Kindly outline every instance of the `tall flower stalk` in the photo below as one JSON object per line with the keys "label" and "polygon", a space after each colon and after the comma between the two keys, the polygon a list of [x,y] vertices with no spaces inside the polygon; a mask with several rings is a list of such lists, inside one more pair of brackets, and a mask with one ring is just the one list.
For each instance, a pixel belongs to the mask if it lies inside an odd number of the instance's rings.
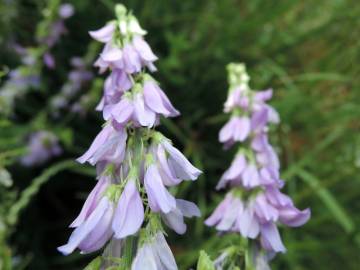
{"label": "tall flower stalk", "polygon": [[[220,232],[237,232],[244,238],[245,259],[242,264],[245,265],[245,269],[269,269],[267,262],[276,252],[285,252],[286,249],[282,241],[276,224],[281,224],[292,227],[300,226],[307,222],[310,217],[310,210],[298,210],[294,205],[290,197],[280,191],[284,185],[284,181],[280,179],[280,165],[277,155],[268,139],[269,124],[276,124],[280,122],[278,114],[275,109],[266,103],[272,96],[272,90],[254,91],[249,86],[249,77],[243,64],[232,63],[227,66],[228,72],[228,81],[230,85],[228,96],[223,110],[231,115],[229,120],[221,130],[219,135],[219,139],[227,149],[238,144],[238,151],[230,167],[222,176],[216,188],[218,190],[225,188],[230,188],[224,199],[205,222],[209,226],[214,226]],[[215,262],[218,269],[229,269],[233,262],[234,249],[228,248]]]}
{"label": "tall flower stalk", "polygon": [[169,139],[153,128],[159,124],[160,117],[173,117],[179,115],[157,82],[146,70],[156,71],[154,63],[157,58],[144,39],[146,32],[140,26],[136,18],[122,5],[116,5],[116,20],[110,21],[102,28],[96,31],[91,31],[90,35],[97,41],[104,43],[104,47],[95,63],[101,73],[109,71],[109,75],[105,81],[103,97],[97,108],[103,115],[105,122],[102,129],[84,155],[77,160],[81,163],[87,162],[97,167],[98,182],[89,195],[79,215],[70,226],[74,230],[67,244],[57,248],[65,255],[70,254],[77,248],[83,253],[90,253],[101,249],[106,246],[102,257],[93,262],[102,269],[109,267],[120,267],[118,269],[178,269],[171,251],[166,242],[163,223],[179,234],[185,233],[186,227],[184,217],[200,216],[200,211],[194,203],[176,198],[166,188],[178,185],[184,180],[195,181],[201,172],[190,163],[179,150],[174,147]]}

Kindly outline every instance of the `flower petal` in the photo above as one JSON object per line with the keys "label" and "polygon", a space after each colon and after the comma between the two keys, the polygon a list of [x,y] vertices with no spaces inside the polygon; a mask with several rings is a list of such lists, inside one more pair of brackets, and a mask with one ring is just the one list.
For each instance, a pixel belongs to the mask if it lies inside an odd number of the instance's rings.
{"label": "flower petal", "polygon": [[117,205],[112,226],[115,233],[115,238],[120,239],[136,233],[140,228],[143,222],[144,218],[144,210],[142,200],[137,189],[135,184],[133,180],[129,180],[122,193]]}
{"label": "flower petal", "polygon": [[93,31],[89,31],[90,36],[96,40],[103,43],[110,42],[112,38],[114,30],[115,30],[115,25],[114,23],[110,23],[106,25],[98,30]]}
{"label": "flower petal", "polygon": [[158,170],[154,164],[150,165],[146,171],[144,179],[145,188],[148,196],[149,204],[151,208],[155,213],[160,211],[166,214],[167,213],[176,208],[176,203],[175,199],[167,190],[163,184]]}

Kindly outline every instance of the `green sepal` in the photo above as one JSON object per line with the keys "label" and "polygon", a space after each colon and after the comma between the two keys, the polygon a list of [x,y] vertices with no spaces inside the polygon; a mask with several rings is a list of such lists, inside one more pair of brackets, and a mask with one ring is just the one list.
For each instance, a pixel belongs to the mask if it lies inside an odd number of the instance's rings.
{"label": "green sepal", "polygon": [[215,267],[213,262],[205,251],[201,250],[197,265],[197,270],[215,270]]}

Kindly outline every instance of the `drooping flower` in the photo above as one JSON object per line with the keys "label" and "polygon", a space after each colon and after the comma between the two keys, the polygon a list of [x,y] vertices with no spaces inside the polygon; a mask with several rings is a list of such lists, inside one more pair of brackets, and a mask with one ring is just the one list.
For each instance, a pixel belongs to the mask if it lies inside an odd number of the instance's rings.
{"label": "drooping flower", "polygon": [[107,161],[109,162],[114,161],[120,163],[123,159],[125,155],[125,151],[127,135],[126,131],[121,127],[116,127],[108,123],[97,136],[91,145],[87,152],[77,159],[80,163],[84,163],[88,161],[90,164],[95,165],[99,161]]}
{"label": "drooping flower", "polygon": [[115,234],[114,237],[120,239],[136,233],[140,228],[143,222],[144,216],[144,210],[143,203],[136,186],[134,180],[129,180],[118,202],[113,221],[112,226]]}
{"label": "drooping flower", "polygon": [[112,220],[114,212],[114,206],[112,202],[105,196],[101,200],[92,213],[86,218],[84,222],[75,229],[71,235],[67,244],[59,247],[58,250],[65,255],[72,253],[76,248],[80,249],[82,253],[86,253],[93,252],[103,247],[104,244],[109,240],[113,233],[111,229]]}
{"label": "drooping flower", "polygon": [[178,269],[173,255],[167,243],[163,234],[159,231],[153,238],[148,240],[148,242],[144,243],[138,252],[133,262],[131,269],[134,270],[142,270],[146,269],[151,270],[176,270]]}

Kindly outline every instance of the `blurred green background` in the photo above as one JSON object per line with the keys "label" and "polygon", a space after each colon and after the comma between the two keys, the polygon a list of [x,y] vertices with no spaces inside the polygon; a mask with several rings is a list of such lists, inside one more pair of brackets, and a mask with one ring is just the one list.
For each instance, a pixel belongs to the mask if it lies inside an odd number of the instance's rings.
{"label": "blurred green background", "polygon": [[[229,165],[234,155],[233,151],[224,151],[217,139],[218,132],[228,117],[221,112],[227,93],[226,64],[230,62],[245,62],[251,77],[251,86],[255,89],[273,88],[275,93],[272,103],[281,115],[282,122],[272,133],[271,139],[281,157],[283,177],[286,181],[285,191],[291,195],[299,208],[311,207],[313,217],[304,227],[292,229],[280,229],[288,252],[284,255],[278,255],[271,264],[274,269],[360,270],[360,132],[360,3],[354,0],[331,0],[305,1],[287,0],[274,1],[198,0],[130,0],[121,2],[134,11],[144,29],[148,31],[147,40],[158,57],[156,78],[173,103],[183,113],[179,118],[164,121],[160,129],[204,171],[204,175],[195,183],[184,183],[178,190],[178,196],[197,202],[203,213],[202,219],[189,221],[188,233],[180,237],[169,231],[169,242],[182,269],[189,269],[196,262],[199,250],[204,249],[213,257],[217,248],[228,245],[229,239],[216,237],[215,231],[204,227],[203,220],[212,211],[223,195],[215,192],[214,188],[220,176]],[[10,248],[16,269],[82,269],[93,255],[72,255],[64,258],[55,248],[64,243],[70,232],[67,227],[80,210],[83,200],[94,184],[95,173],[91,167],[77,165],[71,161],[86,149],[102,125],[101,115],[93,110],[101,95],[102,75],[96,75],[96,80],[83,89],[83,93],[91,93],[87,114],[80,116],[68,111],[54,119],[48,106],[50,100],[60,89],[66,79],[70,57],[88,55],[93,61],[88,31],[99,28],[114,17],[113,8],[118,1],[106,0],[72,0],[76,14],[65,22],[68,32],[52,50],[57,62],[56,70],[41,69],[41,91],[30,91],[16,102],[14,115],[0,120],[0,166],[6,167],[11,174],[14,182],[11,188],[0,187],[0,215],[7,214],[13,201],[24,198],[24,190],[28,192],[18,211],[21,215],[0,234],[0,245],[7,242],[9,247],[1,246],[2,252],[9,255]],[[16,68],[20,62],[8,41],[15,41],[24,46],[34,46],[34,34],[48,0],[0,0],[0,67],[3,72]],[[64,151],[62,155],[37,168],[24,168],[17,161],[29,133],[41,129],[51,130],[60,138]],[[7,81],[5,75],[0,83]]]}

